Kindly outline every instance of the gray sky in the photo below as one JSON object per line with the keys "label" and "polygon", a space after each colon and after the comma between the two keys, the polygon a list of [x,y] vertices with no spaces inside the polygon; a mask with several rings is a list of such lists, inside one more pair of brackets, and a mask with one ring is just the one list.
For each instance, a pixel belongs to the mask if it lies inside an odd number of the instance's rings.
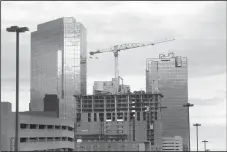
{"label": "gray sky", "polygon": [[[32,32],[37,29],[37,24],[62,17],[73,16],[87,28],[88,52],[92,51],[99,48],[107,48],[113,45],[126,43],[141,42],[146,42],[150,40],[160,40],[175,37],[176,41],[161,44],[156,46],[144,47],[120,52],[119,58],[120,74],[124,79],[124,83],[131,85],[132,90],[145,89],[145,78],[146,58],[158,57],[158,53],[172,51],[178,55],[188,57],[189,67],[188,71],[189,77],[188,83],[189,87],[189,102],[196,105],[191,110],[191,124],[198,122],[202,124],[199,131],[200,141],[205,139],[209,141],[207,148],[211,150],[227,150],[226,147],[226,2],[154,2],[72,2],[74,1],[62,2],[6,2],[2,2],[1,14],[2,58],[1,62],[2,66],[2,100],[12,102],[14,111],[15,107],[15,34],[5,32],[6,27],[11,25],[28,26]],[[30,33],[24,33],[20,37],[20,110],[27,110],[30,97],[29,91],[30,87]],[[114,60],[112,52],[98,55],[99,60],[88,60],[88,93],[92,92],[93,81],[102,80],[110,80],[114,75]],[[192,150],[196,150],[196,145],[195,128],[191,126],[191,142]],[[203,143],[200,142],[199,149],[203,151]]]}

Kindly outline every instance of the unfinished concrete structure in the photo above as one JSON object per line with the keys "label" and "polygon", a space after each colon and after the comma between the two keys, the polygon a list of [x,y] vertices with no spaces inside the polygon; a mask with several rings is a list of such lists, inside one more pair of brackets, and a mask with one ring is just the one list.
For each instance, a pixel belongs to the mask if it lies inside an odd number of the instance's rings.
{"label": "unfinished concrete structure", "polygon": [[119,78],[121,78],[122,82],[122,84],[119,83],[119,79],[113,78],[112,77],[112,81],[95,81],[94,84],[93,89],[93,93],[94,95],[107,94],[126,94],[130,92],[130,87],[129,85],[125,85],[123,84],[123,80],[120,76]]}
{"label": "unfinished concrete structure", "polygon": [[150,141],[151,145],[158,148],[155,150],[160,150],[162,141],[161,134],[162,127],[161,123],[160,108],[160,103],[162,96],[161,94],[124,94],[122,95],[97,95],[79,96],[75,96],[76,100],[76,105],[77,109],[76,120],[75,132],[76,136],[75,139],[85,141],[108,141],[106,142],[121,141],[127,142],[131,141],[138,142]]}

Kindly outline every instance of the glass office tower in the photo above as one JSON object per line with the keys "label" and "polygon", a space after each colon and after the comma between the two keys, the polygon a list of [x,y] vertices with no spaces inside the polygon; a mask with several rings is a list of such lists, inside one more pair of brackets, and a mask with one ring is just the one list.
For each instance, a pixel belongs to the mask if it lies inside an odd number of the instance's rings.
{"label": "glass office tower", "polygon": [[43,99],[45,95],[52,94],[57,94],[59,101],[59,116],[64,118],[73,116],[75,115],[74,104],[74,99],[73,95],[80,95],[78,94],[86,95],[86,82],[87,74],[86,53],[87,55],[86,46],[86,30],[82,24],[78,22],[72,17],[65,17],[38,25],[37,31],[31,33],[31,94],[30,111],[42,111],[44,108]]}
{"label": "glass office tower", "polygon": [[163,109],[162,110],[163,137],[167,137],[182,136],[184,145],[184,150],[188,150],[189,139],[188,116],[187,109],[181,105],[188,103],[188,75],[187,58],[178,56],[175,57],[174,53],[168,53],[168,57],[161,53],[158,58],[147,59],[146,80],[146,91],[151,93],[160,92],[165,96],[162,99],[162,106],[165,106],[169,108]]}

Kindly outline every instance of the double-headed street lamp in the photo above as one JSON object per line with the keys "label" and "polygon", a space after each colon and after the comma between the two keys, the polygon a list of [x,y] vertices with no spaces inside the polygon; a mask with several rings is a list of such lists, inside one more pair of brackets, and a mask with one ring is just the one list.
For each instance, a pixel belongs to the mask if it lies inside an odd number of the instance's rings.
{"label": "double-headed street lamp", "polygon": [[188,104],[184,104],[183,107],[187,107],[188,111],[188,121],[189,135],[189,152],[190,150],[190,114],[189,116],[190,112],[189,114],[189,108],[195,106],[193,104],[187,103]]}
{"label": "double-headed street lamp", "polygon": [[19,134],[18,130],[19,116],[18,112],[19,110],[19,33],[23,33],[24,32],[29,31],[28,27],[20,27],[16,26],[12,26],[6,29],[7,32],[16,32],[16,119],[15,126],[16,124],[15,131],[15,151],[16,151],[20,150],[18,148]]}
{"label": "double-headed street lamp", "polygon": [[205,140],[201,142],[205,143],[204,144],[204,151],[206,151],[206,143],[209,141]]}
{"label": "double-headed street lamp", "polygon": [[198,127],[202,125],[197,123],[192,125],[196,127],[197,142],[197,152],[198,150]]}

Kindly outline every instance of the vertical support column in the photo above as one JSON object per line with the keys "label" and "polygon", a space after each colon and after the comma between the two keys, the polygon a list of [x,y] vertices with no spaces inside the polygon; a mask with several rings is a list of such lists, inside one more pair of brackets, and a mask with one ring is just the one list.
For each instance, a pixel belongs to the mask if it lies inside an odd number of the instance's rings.
{"label": "vertical support column", "polygon": [[131,133],[132,131],[131,126],[130,113],[131,115],[130,110],[130,99],[129,101],[130,95],[128,95],[127,98],[128,109],[127,114],[127,118],[129,127],[128,134],[128,141],[132,141]]}
{"label": "vertical support column", "polygon": [[107,104],[106,100],[106,96],[104,96],[104,117],[103,115],[104,119],[103,125],[104,123],[103,127],[105,128],[103,129],[104,137],[106,134],[106,128],[105,130],[106,126],[106,118],[107,120],[106,115],[106,102]]}
{"label": "vertical support column", "polygon": [[117,119],[117,95],[114,95],[115,103],[115,122]]}

